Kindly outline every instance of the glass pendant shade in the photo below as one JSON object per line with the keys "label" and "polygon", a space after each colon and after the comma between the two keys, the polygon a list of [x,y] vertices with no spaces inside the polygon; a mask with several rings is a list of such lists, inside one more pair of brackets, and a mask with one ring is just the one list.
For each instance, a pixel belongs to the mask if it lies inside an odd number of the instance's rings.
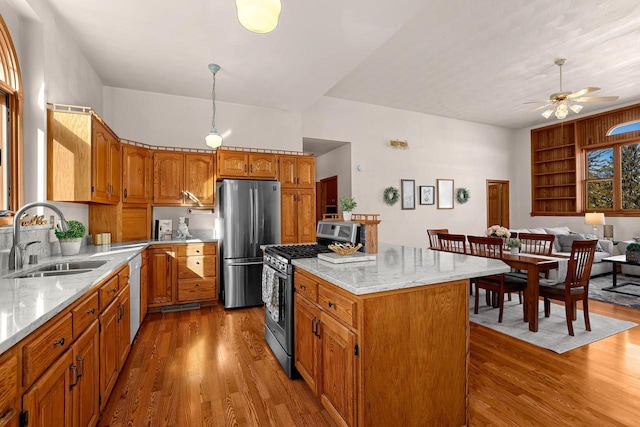
{"label": "glass pendant shade", "polygon": [[546,110],[542,113],[542,116],[547,119],[553,114],[554,108],[550,108]]}
{"label": "glass pendant shade", "polygon": [[213,149],[217,149],[218,148],[222,145],[222,141],[223,141],[222,137],[218,134],[216,129],[212,129],[210,133],[205,137],[205,141],[206,145]]}
{"label": "glass pendant shade", "polygon": [[583,109],[583,106],[576,104],[572,104],[569,108],[575,113],[577,114],[578,113]]}
{"label": "glass pendant shade", "polygon": [[568,108],[567,108],[566,104],[559,104],[556,109],[555,116],[559,119],[563,119],[567,116],[568,112]]}
{"label": "glass pendant shade", "polygon": [[255,33],[268,33],[272,31],[277,27],[281,8],[281,0],[236,0],[237,14],[238,19],[242,26],[248,30]]}

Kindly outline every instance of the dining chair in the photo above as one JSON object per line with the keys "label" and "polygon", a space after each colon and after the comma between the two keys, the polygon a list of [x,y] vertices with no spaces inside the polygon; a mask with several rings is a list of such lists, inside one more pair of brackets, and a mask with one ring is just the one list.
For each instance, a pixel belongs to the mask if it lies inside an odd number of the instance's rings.
{"label": "dining chair", "polygon": [[[520,303],[522,303],[522,296],[521,292],[525,290],[527,285],[527,280],[513,276],[501,274],[475,278],[475,298],[474,313],[477,314],[479,305],[479,289],[484,289],[487,293],[492,292],[497,296],[499,311],[498,322],[502,324],[504,307],[504,295],[511,292],[518,292],[520,296]],[[472,255],[500,259],[502,258],[502,254],[503,242],[501,238],[493,237],[468,236],[470,250]],[[526,319],[526,300],[523,308]]]}
{"label": "dining chair", "polygon": [[449,233],[448,229],[428,229],[427,232],[429,239],[429,244],[431,249],[441,249],[438,237],[438,234],[441,233],[447,234]]}
{"label": "dining chair", "polygon": [[553,280],[541,279],[540,282],[539,295],[544,298],[545,317],[549,317],[551,308],[550,299],[564,301],[567,324],[569,335],[574,336],[573,320],[576,320],[577,314],[576,303],[582,300],[585,325],[587,331],[591,331],[588,309],[588,288],[597,240],[575,240],[572,244],[571,256],[568,262],[567,273],[565,280],[556,284]]}
{"label": "dining chair", "polygon": [[438,233],[437,232],[437,236],[441,251],[442,250],[448,252],[462,253],[466,253],[466,236],[460,234]]}
{"label": "dining chair", "polygon": [[519,233],[519,239],[521,242],[521,247],[520,252],[528,253],[529,254],[546,255],[550,256],[552,253],[555,236],[554,234],[526,233]]}

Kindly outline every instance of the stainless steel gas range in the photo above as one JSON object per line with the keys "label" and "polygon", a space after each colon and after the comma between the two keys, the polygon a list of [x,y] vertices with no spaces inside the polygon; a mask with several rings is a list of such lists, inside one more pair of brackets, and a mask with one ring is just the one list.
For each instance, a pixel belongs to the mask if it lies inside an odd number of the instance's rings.
{"label": "stainless steel gas range", "polygon": [[294,365],[294,281],[293,277],[294,267],[291,262],[295,259],[318,257],[317,254],[331,252],[327,246],[333,242],[350,243],[358,244],[359,236],[359,224],[351,222],[320,221],[317,226],[317,244],[311,244],[270,246],[266,247],[264,259],[265,271],[269,268],[273,269],[274,290],[277,286],[277,307],[271,311],[267,303],[265,318],[265,339],[290,379],[298,375]]}

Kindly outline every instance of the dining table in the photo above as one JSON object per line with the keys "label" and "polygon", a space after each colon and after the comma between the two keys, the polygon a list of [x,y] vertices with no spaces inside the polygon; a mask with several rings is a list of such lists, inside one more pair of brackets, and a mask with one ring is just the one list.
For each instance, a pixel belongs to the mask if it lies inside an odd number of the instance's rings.
{"label": "dining table", "polygon": [[525,321],[529,323],[529,331],[538,332],[538,317],[539,287],[540,273],[558,268],[560,260],[566,257],[542,256],[523,253],[516,254],[508,253],[503,253],[501,260],[513,268],[520,270],[526,270],[527,274],[527,287],[525,291],[525,302],[527,306]]}

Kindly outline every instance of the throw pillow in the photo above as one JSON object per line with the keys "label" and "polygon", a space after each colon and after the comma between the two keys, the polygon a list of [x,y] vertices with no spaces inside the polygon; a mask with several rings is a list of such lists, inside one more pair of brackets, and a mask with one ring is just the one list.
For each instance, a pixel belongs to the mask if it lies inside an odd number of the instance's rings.
{"label": "throw pillow", "polygon": [[529,229],[529,233],[540,234],[547,234],[547,233],[544,228],[540,227],[536,228]]}
{"label": "throw pillow", "polygon": [[578,240],[586,240],[579,234],[571,234],[567,235],[560,235],[556,236],[556,240],[560,243],[561,248],[560,252],[571,252],[573,241]]}
{"label": "throw pillow", "polygon": [[568,227],[564,226],[562,227],[548,228],[544,227],[544,229],[548,234],[563,235],[567,235],[571,233],[571,231]]}
{"label": "throw pillow", "polygon": [[[598,238],[596,235],[590,234],[581,234],[582,238],[586,240],[598,240]],[[604,252],[604,251],[599,241],[596,244],[595,251],[598,252]]]}

